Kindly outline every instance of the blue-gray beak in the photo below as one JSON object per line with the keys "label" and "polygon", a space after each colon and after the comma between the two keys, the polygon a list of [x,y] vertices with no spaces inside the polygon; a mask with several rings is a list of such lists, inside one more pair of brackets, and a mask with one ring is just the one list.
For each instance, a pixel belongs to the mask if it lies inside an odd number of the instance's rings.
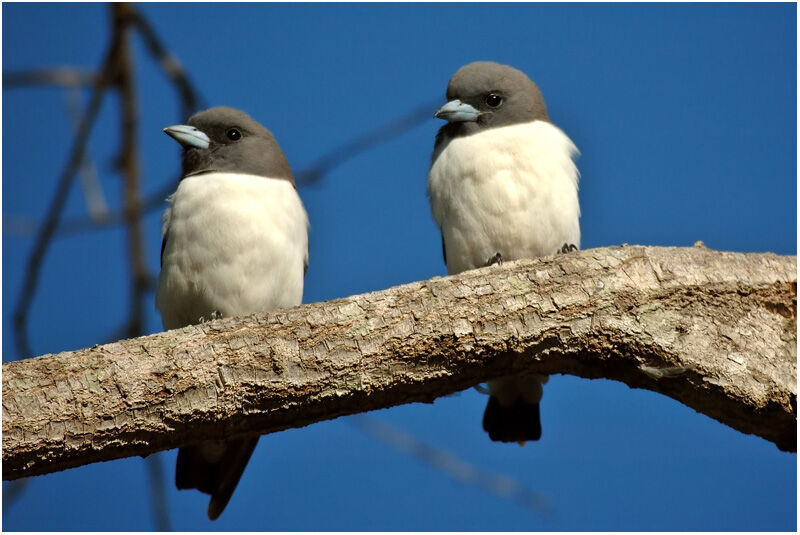
{"label": "blue-gray beak", "polygon": [[457,99],[448,102],[436,111],[434,117],[446,120],[450,122],[459,122],[476,121],[481,113],[471,105],[464,103]]}
{"label": "blue-gray beak", "polygon": [[194,127],[186,125],[174,125],[163,129],[163,132],[179,142],[184,148],[195,147],[201,149],[207,149],[210,144],[210,138],[206,134]]}

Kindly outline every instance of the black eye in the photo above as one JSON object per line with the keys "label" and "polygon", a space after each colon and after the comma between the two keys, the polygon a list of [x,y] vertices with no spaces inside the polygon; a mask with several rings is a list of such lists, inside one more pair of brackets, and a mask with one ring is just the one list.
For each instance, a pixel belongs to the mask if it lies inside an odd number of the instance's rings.
{"label": "black eye", "polygon": [[241,132],[236,128],[231,128],[226,131],[226,135],[230,140],[234,141],[239,140],[242,136]]}
{"label": "black eye", "polygon": [[491,108],[496,108],[500,106],[503,102],[503,98],[499,95],[494,93],[491,93],[486,96],[485,101],[487,105]]}

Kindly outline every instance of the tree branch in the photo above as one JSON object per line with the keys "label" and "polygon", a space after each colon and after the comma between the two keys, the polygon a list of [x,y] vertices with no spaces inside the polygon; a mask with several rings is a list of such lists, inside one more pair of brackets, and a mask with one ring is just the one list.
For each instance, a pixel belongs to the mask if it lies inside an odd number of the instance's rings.
{"label": "tree branch", "polygon": [[143,335],[145,318],[144,310],[146,293],[149,287],[150,274],[146,263],[140,192],[140,175],[138,157],[138,114],[137,99],[134,83],[132,50],[130,46],[130,26],[125,24],[135,13],[131,4],[115,3],[111,5],[114,21],[120,28],[120,43],[116,60],[118,67],[116,85],[120,95],[120,107],[121,145],[119,160],[124,179],[124,211],[126,215],[126,224],[130,270],[130,288],[131,304],[126,338]]}
{"label": "tree branch", "polygon": [[[84,151],[83,159],[78,168],[83,193],[90,219],[96,222],[104,220],[108,213],[108,207],[98,175],[88,147]],[[76,89],[65,91],[64,97],[68,116],[74,128],[78,127],[82,113],[81,92]]]}
{"label": "tree branch", "polygon": [[13,324],[15,339],[20,355],[25,359],[33,354],[28,337],[27,329],[28,315],[38,283],[40,271],[47,251],[57,228],[74,176],[83,161],[91,130],[99,112],[105,92],[115,73],[116,67],[114,62],[119,44],[119,33],[115,32],[107,50],[99,76],[95,79],[89,103],[77,129],[69,158],[59,180],[49,206],[46,218],[39,228],[33,248],[28,260],[21,292],[14,311]]}
{"label": "tree branch", "polygon": [[96,85],[98,76],[95,72],[82,70],[70,67],[57,67],[49,69],[27,70],[7,73],[3,73],[2,78],[3,89],[19,88],[39,85],[72,88],[84,88]]}
{"label": "tree branch", "polygon": [[368,132],[347,142],[331,152],[319,158],[306,168],[297,173],[295,178],[298,185],[306,185],[316,182],[342,163],[362,153],[402,135],[429,120],[439,105],[438,100],[420,106],[401,117],[379,126]]}
{"label": "tree branch", "polygon": [[348,414],[417,401],[429,401],[491,378],[524,371],[612,379],[662,393],[743,432],[756,434],[787,450],[796,450],[796,257],[719,252],[700,248],[612,247],[510,263],[355,296],[239,318],[231,318],[111,344],[3,364],[3,478],[10,479],[51,472],[88,463],[169,449],[201,440],[271,432]]}
{"label": "tree branch", "polygon": [[137,8],[130,6],[129,13],[132,21],[139,30],[146,46],[152,57],[159,65],[161,69],[174,85],[180,97],[182,121],[186,119],[202,107],[206,107],[197,90],[191,82],[188,75],[183,68],[179,61],[167,48],[159,38],[148,19],[141,14]]}
{"label": "tree branch", "polygon": [[421,441],[409,434],[384,422],[362,415],[350,417],[349,422],[362,431],[401,452],[414,457],[431,467],[446,474],[457,481],[480,488],[497,496],[512,499],[544,517],[552,517],[555,512],[545,495],[527,488],[511,477],[496,475],[462,460],[447,451],[436,448]]}

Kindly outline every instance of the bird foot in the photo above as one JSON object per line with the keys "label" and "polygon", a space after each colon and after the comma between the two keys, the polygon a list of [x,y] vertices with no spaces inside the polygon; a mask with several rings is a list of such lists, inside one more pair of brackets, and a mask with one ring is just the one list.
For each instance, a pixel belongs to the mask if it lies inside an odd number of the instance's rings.
{"label": "bird foot", "polygon": [[201,316],[199,319],[199,323],[205,323],[218,319],[222,318],[221,314],[220,312],[216,310],[212,312],[208,318],[205,318],[205,316]]}
{"label": "bird foot", "polygon": [[569,244],[565,243],[561,248],[558,253],[567,253],[575,251],[579,250],[578,249],[574,244]]}
{"label": "bird foot", "polygon": [[501,254],[502,253],[498,252],[496,254],[488,259],[485,266],[487,267],[496,264],[500,265],[503,263],[503,259]]}

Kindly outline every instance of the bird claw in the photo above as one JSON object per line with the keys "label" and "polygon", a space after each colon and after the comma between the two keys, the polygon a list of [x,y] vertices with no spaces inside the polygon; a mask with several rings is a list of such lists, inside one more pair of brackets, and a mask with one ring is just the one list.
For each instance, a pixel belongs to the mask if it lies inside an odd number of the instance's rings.
{"label": "bird claw", "polygon": [[564,245],[560,248],[559,253],[567,253],[575,251],[579,250],[578,249],[574,244],[570,244],[564,243]]}
{"label": "bird claw", "polygon": [[199,318],[199,323],[207,323],[214,320],[219,319],[223,318],[222,317],[220,312],[215,310],[210,315],[208,319],[206,319],[204,315]]}
{"label": "bird claw", "polygon": [[503,259],[501,254],[502,253],[498,252],[496,254],[488,259],[485,266],[487,267],[496,264],[500,265],[503,263]]}

